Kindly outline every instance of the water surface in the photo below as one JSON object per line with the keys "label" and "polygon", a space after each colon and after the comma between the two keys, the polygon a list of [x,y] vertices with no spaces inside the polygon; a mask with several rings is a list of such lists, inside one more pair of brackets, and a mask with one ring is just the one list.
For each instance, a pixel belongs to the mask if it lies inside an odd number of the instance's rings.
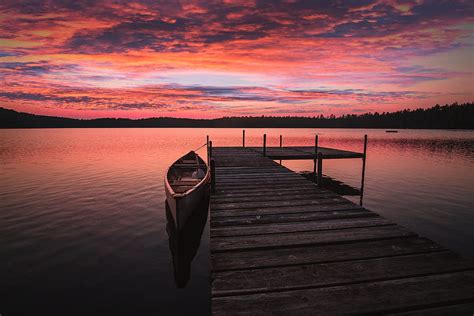
{"label": "water surface", "polygon": [[[16,315],[38,313],[52,315],[78,314],[97,315],[112,313],[119,315],[166,315],[210,312],[210,303],[208,225],[204,229],[200,246],[192,262],[190,279],[185,288],[178,288],[175,281],[167,231],[163,178],[167,167],[179,156],[202,145],[209,134],[215,145],[242,145],[241,130],[236,129],[40,129],[0,131],[0,270],[2,315]],[[312,145],[317,132],[321,146],[361,151],[364,133],[369,137],[364,203],[366,207],[461,254],[474,257],[474,188],[472,181],[474,173],[474,131],[402,130],[398,133],[389,134],[382,130],[326,129],[247,129],[247,145],[261,146],[263,132],[267,133],[269,146],[278,144],[282,133],[284,145]],[[354,187],[360,187],[361,160],[324,161],[324,173]],[[311,161],[290,161],[283,164],[296,171],[313,170]],[[359,197],[348,197],[357,202]],[[200,153],[205,157],[205,148]]]}

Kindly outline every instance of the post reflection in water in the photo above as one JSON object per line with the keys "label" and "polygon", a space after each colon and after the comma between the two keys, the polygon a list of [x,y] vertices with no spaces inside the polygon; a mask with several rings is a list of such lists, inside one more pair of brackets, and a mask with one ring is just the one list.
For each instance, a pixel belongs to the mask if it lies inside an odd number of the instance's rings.
{"label": "post reflection in water", "polygon": [[167,223],[166,228],[168,234],[170,251],[171,251],[173,264],[175,281],[178,288],[184,288],[189,281],[191,272],[191,263],[195,256],[199,248],[204,228],[206,225],[209,209],[209,194],[206,194],[205,198],[201,201],[200,205],[196,208],[183,227],[179,231],[177,228],[170,210],[168,203],[165,201]]}

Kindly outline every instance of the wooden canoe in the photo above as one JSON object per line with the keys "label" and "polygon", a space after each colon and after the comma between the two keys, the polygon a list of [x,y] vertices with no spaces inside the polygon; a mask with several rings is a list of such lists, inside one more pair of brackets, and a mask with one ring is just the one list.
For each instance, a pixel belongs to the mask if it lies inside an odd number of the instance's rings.
{"label": "wooden canoe", "polygon": [[165,177],[165,185],[166,197],[170,210],[175,222],[177,229],[181,230],[187,220],[200,203],[209,193],[210,171],[203,159],[192,151],[180,158],[170,166]]}

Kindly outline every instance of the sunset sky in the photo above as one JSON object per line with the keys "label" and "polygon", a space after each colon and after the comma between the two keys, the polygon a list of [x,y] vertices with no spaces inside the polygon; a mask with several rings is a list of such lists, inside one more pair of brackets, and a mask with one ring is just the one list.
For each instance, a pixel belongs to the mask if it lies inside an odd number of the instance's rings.
{"label": "sunset sky", "polygon": [[227,1],[188,1],[156,0],[134,1],[34,1],[2,0],[0,6],[0,107],[39,114],[84,118],[103,117],[140,117],[163,116],[204,118],[247,115],[295,115],[304,116],[392,111],[405,108],[427,107],[437,104],[474,101],[473,52],[474,6],[472,1],[369,1],[322,1],[300,0],[266,1],[249,0]]}

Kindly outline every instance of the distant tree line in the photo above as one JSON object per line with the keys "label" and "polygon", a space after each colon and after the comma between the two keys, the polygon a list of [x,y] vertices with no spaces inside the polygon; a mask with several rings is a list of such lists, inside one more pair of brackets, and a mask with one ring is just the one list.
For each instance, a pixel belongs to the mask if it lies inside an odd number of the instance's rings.
{"label": "distant tree line", "polygon": [[36,115],[18,112],[11,110],[0,108],[0,128],[89,128],[122,127],[188,127],[241,128],[263,127],[274,128],[284,127],[291,128],[383,128],[387,129],[394,128],[443,129],[474,129],[474,102],[461,104],[455,103],[443,106],[437,105],[427,109],[404,110],[395,112],[369,113],[358,115],[353,114],[338,116],[331,115],[326,117],[322,114],[314,117],[279,116],[241,117],[226,117],[215,119],[193,119],[164,117],[141,119],[119,119],[109,118],[84,120]]}

